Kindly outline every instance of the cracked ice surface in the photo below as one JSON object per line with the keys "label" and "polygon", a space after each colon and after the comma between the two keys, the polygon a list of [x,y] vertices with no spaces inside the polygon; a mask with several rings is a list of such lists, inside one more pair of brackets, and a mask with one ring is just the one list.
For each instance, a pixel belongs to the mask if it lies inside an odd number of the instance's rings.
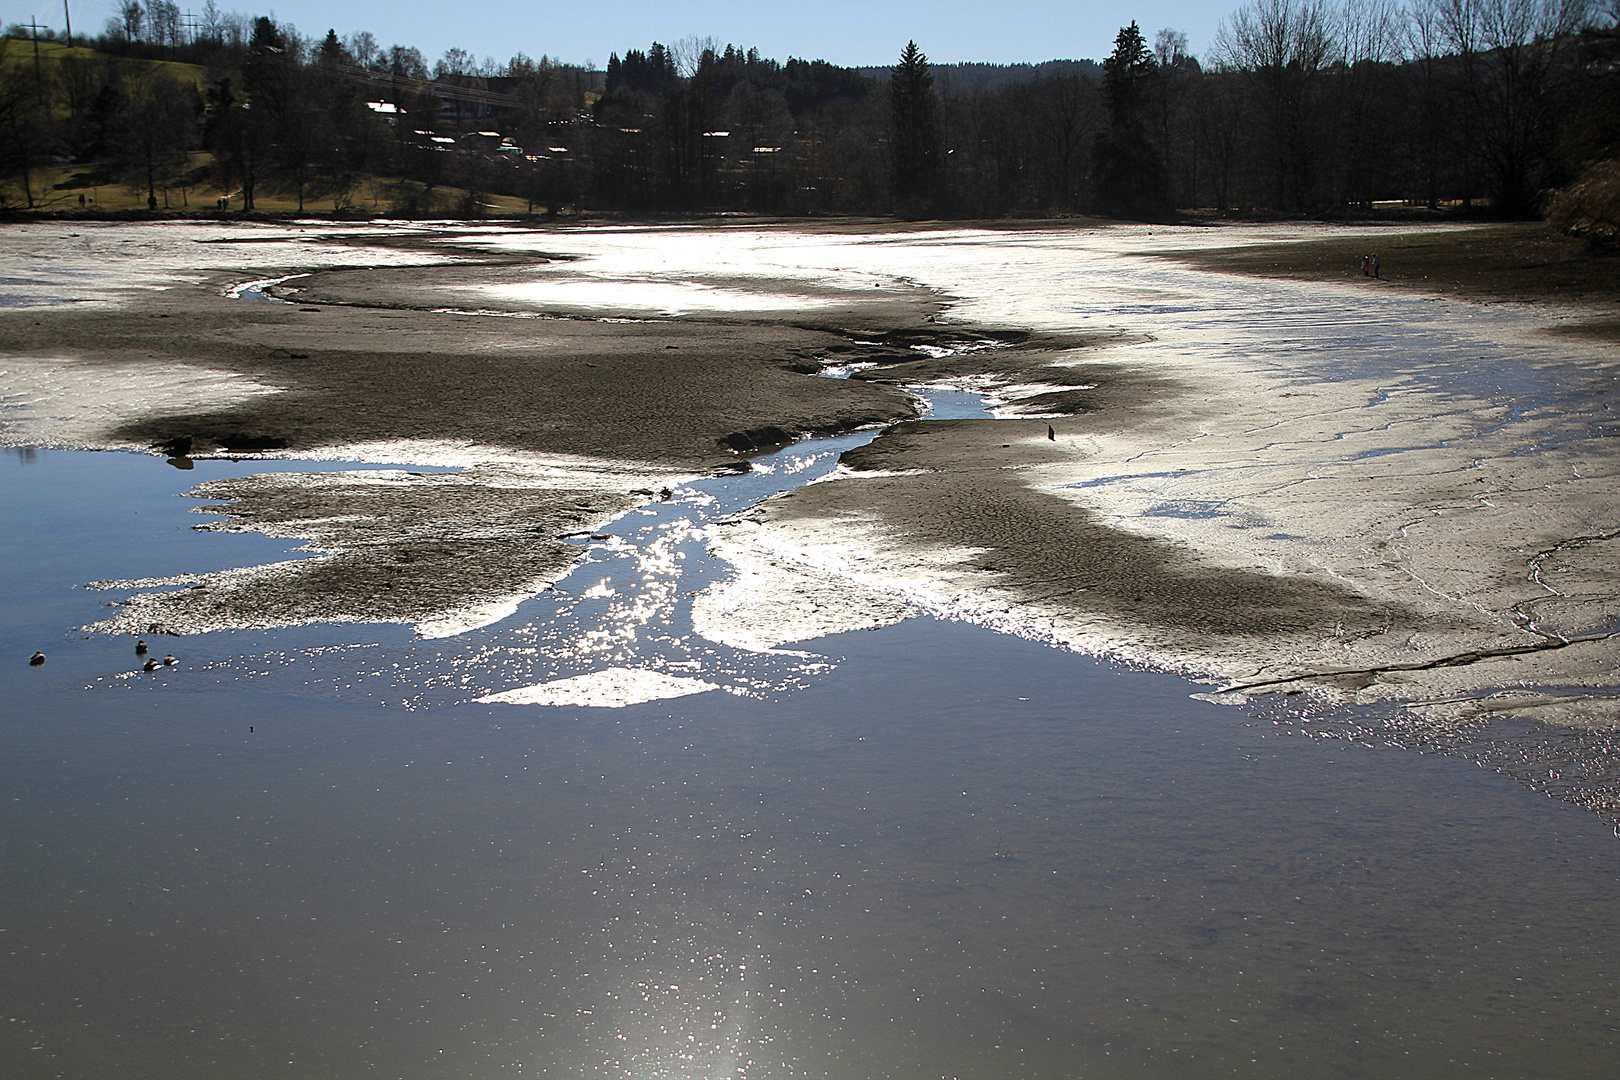
{"label": "cracked ice surface", "polygon": [[[949,232],[848,237],[733,231],[724,255],[705,264],[734,277],[848,273],[927,286],[955,299],[948,318],[985,326],[1117,335],[1118,343],[1092,357],[1165,379],[1174,393],[1116,425],[1057,420],[1056,458],[1015,466],[1020,484],[1058,497],[1120,529],[1192,551],[1203,566],[1325,581],[1416,615],[1379,631],[1329,626],[1269,640],[1158,641],[1150,627],[1097,620],[1082,607],[996,594],[996,578],[963,570],[975,550],[947,538],[895,537],[878,522],[851,513],[783,522],[768,509],[753,544],[923,606],[1086,648],[1124,654],[1244,686],[1321,673],[1370,672],[1366,677],[1326,681],[1361,700],[1466,698],[1520,685],[1610,686],[1618,590],[1606,554],[1620,528],[1620,492],[1610,445],[1616,392],[1605,382],[1605,347],[1546,335],[1542,327],[1575,314],[1547,306],[1470,304],[1383,285],[1302,283],[1215,274],[1156,257],[1171,251],[1321,235],[1326,229],[1292,226],[1227,230],[1121,227],[1089,232]],[[608,235],[547,236],[547,243],[617,267],[655,258],[666,268],[707,249],[694,232],[626,231]],[[863,480],[841,469],[828,483],[856,485]]]}
{"label": "cracked ice surface", "polygon": [[620,708],[630,705],[697,694],[721,688],[715,684],[687,677],[672,676],[654,671],[616,667],[489,695],[476,699],[480,703]]}

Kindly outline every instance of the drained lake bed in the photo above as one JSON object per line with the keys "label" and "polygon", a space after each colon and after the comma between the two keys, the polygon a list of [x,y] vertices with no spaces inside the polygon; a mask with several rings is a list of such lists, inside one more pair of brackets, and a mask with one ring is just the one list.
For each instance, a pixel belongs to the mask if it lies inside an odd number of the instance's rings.
{"label": "drained lake bed", "polygon": [[[17,308],[0,311],[0,656],[0,868],[0,1063],[14,1076],[1450,1076],[1608,1076],[1616,1057],[1620,784],[1614,669],[1616,502],[1605,346],[1544,334],[1565,312],[1225,276],[1163,259],[1166,252],[1314,237],[1320,228],[818,231],[762,228],[523,229],[109,226],[37,267]],[[28,249],[31,225],[6,234],[0,258]],[[115,254],[126,246],[140,274],[120,285]]]}

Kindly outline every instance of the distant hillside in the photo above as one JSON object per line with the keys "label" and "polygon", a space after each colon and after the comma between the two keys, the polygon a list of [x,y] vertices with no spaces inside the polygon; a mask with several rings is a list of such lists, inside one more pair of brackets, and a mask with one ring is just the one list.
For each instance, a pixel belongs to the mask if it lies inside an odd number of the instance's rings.
{"label": "distant hillside", "polygon": [[[108,63],[111,58],[103,52],[87,47],[70,47],[59,42],[42,40],[36,45],[41,72],[48,78],[58,77],[65,63]],[[116,62],[131,68],[161,70],[179,79],[202,88],[207,82],[207,69],[200,65],[165,59],[117,58]],[[27,75],[32,73],[36,55],[35,42],[15,38],[0,38],[0,68],[21,67]]]}
{"label": "distant hillside", "polygon": [[[952,64],[936,64],[931,66],[938,88],[945,93],[966,93],[1031,82],[1038,78],[1078,75],[1091,81],[1101,81],[1102,65],[1094,60],[1055,59],[1037,64],[996,64],[971,62]],[[855,69],[865,76],[880,81],[887,81],[891,69],[887,67],[865,67]]]}

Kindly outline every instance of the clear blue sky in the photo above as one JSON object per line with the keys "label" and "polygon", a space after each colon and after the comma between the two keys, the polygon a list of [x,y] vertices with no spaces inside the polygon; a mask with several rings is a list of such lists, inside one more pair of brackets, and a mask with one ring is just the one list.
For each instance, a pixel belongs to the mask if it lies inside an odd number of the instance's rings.
{"label": "clear blue sky", "polygon": [[[543,0],[485,0],[461,3],[438,0],[268,0],[262,6],[230,0],[215,0],[221,9],[266,14],[294,23],[305,35],[370,30],[384,47],[395,43],[419,47],[430,63],[451,46],[504,60],[519,51],[602,66],[611,52],[647,47],[654,40],[670,43],[690,35],[759,48],[762,54],[782,60],[791,55],[852,66],[890,64],[912,37],[933,61],[1035,62],[1056,58],[1103,58],[1120,26],[1135,19],[1149,39],[1163,26],[1186,31],[1194,54],[1206,53],[1218,22],[1237,0],[1148,0],[1128,5],[1065,0],[978,0],[887,0],[875,3],[840,0],[788,4],[769,0],[594,0],[548,3]],[[31,18],[61,30],[62,0],[0,0],[0,22],[26,22]],[[75,32],[98,31],[117,7],[117,0],[70,0]],[[177,0],[182,10],[199,11],[204,0]]]}

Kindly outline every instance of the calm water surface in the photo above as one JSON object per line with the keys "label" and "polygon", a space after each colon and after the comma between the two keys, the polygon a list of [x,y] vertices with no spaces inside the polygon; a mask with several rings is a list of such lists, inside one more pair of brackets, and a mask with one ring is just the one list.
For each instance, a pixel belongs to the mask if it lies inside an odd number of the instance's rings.
{"label": "calm water surface", "polygon": [[[398,692],[407,675],[366,684],[376,671],[461,671],[499,636],[420,643],[404,627],[321,627],[152,641],[182,666],[139,676],[129,640],[63,635],[121,596],[77,588],[88,580],[161,576],[286,558],[287,541],[189,531],[192,483],[267,464],[202,463],[184,475],[149,457],[43,452],[0,458],[0,598],[0,1070],[8,1077],[1023,1077],[1609,1077],[1620,1057],[1620,844],[1601,820],[1457,759],[1370,748],[1188,699],[1193,687],[967,627],[921,619],[806,645],[824,658],[757,699],[717,692],[618,710],[493,706]],[[537,620],[559,599],[537,598],[516,618]]]}

